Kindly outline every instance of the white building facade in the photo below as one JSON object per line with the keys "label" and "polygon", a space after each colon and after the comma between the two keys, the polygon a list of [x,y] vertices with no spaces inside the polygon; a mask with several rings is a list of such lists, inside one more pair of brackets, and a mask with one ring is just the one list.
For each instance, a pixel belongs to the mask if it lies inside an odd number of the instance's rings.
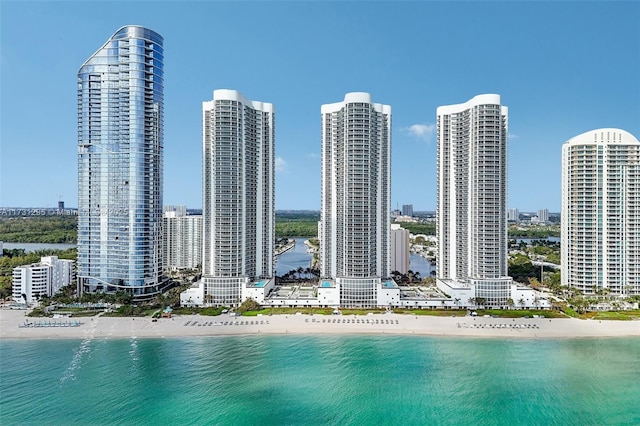
{"label": "white building facade", "polygon": [[320,252],[321,279],[334,279],[340,295],[340,305],[347,307],[374,307],[378,305],[377,293],[384,279],[390,276],[390,172],[391,150],[391,106],[372,102],[371,94],[359,92],[347,93],[342,102],[321,105],[322,133]]}
{"label": "white building facade", "polygon": [[510,296],[511,280],[507,272],[508,249],[507,242],[507,152],[508,108],[501,105],[500,96],[495,94],[477,95],[467,103],[437,107],[438,148],[437,163],[437,211],[436,230],[439,243],[437,254],[437,278],[447,289],[452,286],[450,282],[455,282],[454,287],[467,286],[474,289],[475,297],[484,301],[486,306],[505,307]]}
{"label": "white building facade", "polygon": [[537,214],[538,218],[538,222],[545,223],[549,222],[549,213],[548,209],[540,209],[542,210],[538,210]]}
{"label": "white building facade", "polygon": [[410,232],[402,227],[398,224],[391,224],[391,233],[390,237],[391,241],[391,263],[390,267],[392,272],[396,271],[402,274],[406,274],[409,270],[410,252]]}
{"label": "white building facade", "polygon": [[274,167],[275,114],[273,104],[248,100],[235,90],[214,90],[212,101],[203,102],[203,272],[204,298],[206,304],[231,306],[240,304],[244,299],[242,290],[256,282],[264,287],[273,277],[275,229]]}
{"label": "white building facade", "polygon": [[186,215],[186,209],[165,209],[163,216],[163,250],[164,268],[168,270],[195,269],[202,265],[202,215]]}
{"label": "white building facade", "polygon": [[35,264],[20,266],[13,269],[12,278],[12,300],[17,303],[24,303],[31,304],[37,302],[41,296],[52,296],[58,292],[61,288],[70,284],[74,281],[75,277],[74,270],[74,261],[71,260],[59,259],[55,256],[47,256],[41,258],[40,262]]}
{"label": "white building facade", "polygon": [[588,295],[603,289],[619,295],[640,295],[640,143],[636,137],[623,130],[611,128],[603,128],[584,133],[569,140],[562,147],[561,273],[562,285],[574,287]]}

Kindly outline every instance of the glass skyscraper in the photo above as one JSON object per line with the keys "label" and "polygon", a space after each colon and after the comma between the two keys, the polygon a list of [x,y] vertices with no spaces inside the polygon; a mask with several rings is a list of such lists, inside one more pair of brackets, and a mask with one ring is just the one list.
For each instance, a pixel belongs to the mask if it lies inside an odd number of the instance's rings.
{"label": "glass skyscraper", "polygon": [[162,210],[163,136],[163,38],[152,30],[138,26],[123,26],[79,68],[78,80],[78,285],[81,292],[112,292],[124,290],[138,298],[148,297],[156,293],[162,280],[162,249],[161,238]]}

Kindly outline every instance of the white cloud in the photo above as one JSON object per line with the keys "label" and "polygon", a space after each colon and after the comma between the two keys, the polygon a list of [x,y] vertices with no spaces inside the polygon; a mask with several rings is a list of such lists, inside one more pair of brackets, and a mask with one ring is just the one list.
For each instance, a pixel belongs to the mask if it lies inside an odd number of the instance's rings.
{"label": "white cloud", "polygon": [[432,136],[436,129],[436,124],[414,124],[404,129],[407,133],[416,138],[421,140],[428,141],[430,140]]}
{"label": "white cloud", "polygon": [[320,155],[317,153],[309,153],[305,156],[308,158],[312,159],[316,159],[320,158]]}
{"label": "white cloud", "polygon": [[286,172],[287,166],[287,164],[285,160],[281,157],[276,157],[275,160],[275,171],[278,172]]}

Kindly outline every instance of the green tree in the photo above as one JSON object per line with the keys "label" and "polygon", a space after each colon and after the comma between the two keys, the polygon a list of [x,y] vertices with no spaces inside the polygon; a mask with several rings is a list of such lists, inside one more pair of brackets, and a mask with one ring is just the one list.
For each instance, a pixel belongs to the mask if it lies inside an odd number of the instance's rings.
{"label": "green tree", "polygon": [[539,290],[542,286],[542,285],[538,279],[534,277],[530,277],[528,280],[529,282],[529,286],[534,289],[537,290]]}
{"label": "green tree", "polygon": [[256,311],[261,309],[261,307],[255,300],[251,298],[247,298],[238,308],[237,311],[241,313],[243,313],[249,311]]}
{"label": "green tree", "polygon": [[6,241],[28,243],[75,243],[77,239],[77,216],[68,215],[70,216],[39,216],[17,217],[6,217],[0,218],[0,241]]}
{"label": "green tree", "polygon": [[514,255],[510,256],[508,264],[508,275],[512,277],[515,281],[523,283],[527,283],[529,277],[535,277],[539,272],[539,268],[533,266],[531,259],[527,256],[521,253],[517,253]]}

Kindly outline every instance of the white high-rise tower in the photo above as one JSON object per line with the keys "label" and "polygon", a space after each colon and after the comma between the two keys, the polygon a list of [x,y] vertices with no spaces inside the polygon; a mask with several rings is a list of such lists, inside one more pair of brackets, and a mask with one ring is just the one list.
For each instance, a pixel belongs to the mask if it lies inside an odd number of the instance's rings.
{"label": "white high-rise tower", "polygon": [[511,278],[507,276],[507,149],[508,108],[501,105],[500,95],[487,94],[477,96],[465,103],[437,108],[438,143],[437,172],[437,235],[438,239],[437,276],[440,280],[474,288],[476,300],[481,299],[484,304],[490,306],[506,306],[510,293]]}
{"label": "white high-rise tower", "polygon": [[205,303],[215,305],[237,305],[242,302],[242,288],[255,280],[271,279],[273,275],[275,224],[274,193],[274,108],[272,104],[248,100],[235,90],[214,90],[213,101],[203,102],[203,278]]}
{"label": "white high-rise tower", "polygon": [[340,289],[340,305],[347,307],[373,307],[377,305],[377,290],[381,280],[390,276],[390,178],[391,106],[373,103],[369,93],[347,93],[343,102],[322,105],[322,170],[321,193],[320,250],[321,274],[323,278],[335,279]]}
{"label": "white high-rise tower", "polygon": [[640,295],[640,141],[622,129],[604,128],[590,131],[572,138],[563,145],[562,152],[561,278],[563,285],[574,287],[587,294],[606,289],[613,294],[624,295]]}

